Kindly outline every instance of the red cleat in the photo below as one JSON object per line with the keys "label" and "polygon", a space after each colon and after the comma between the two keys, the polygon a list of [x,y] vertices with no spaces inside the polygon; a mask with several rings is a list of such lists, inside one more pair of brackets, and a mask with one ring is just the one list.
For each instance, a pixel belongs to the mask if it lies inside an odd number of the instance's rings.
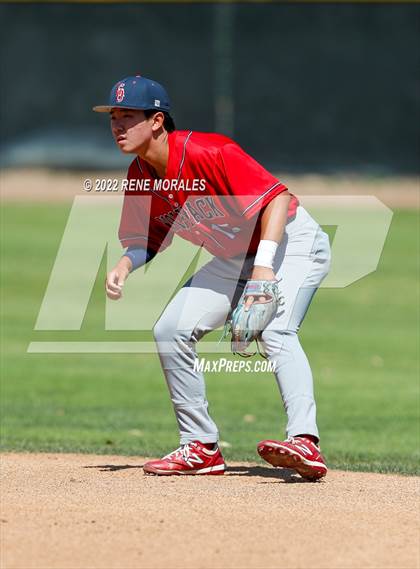
{"label": "red cleat", "polygon": [[219,448],[216,446],[215,450],[209,450],[200,441],[194,441],[181,446],[171,453],[159,460],[148,461],[143,467],[145,473],[149,474],[164,475],[194,475],[198,474],[217,475],[224,474],[226,467],[224,460]]}
{"label": "red cleat", "polygon": [[258,444],[257,451],[262,458],[273,466],[292,469],[298,472],[304,478],[308,480],[316,480],[324,477],[327,473],[327,467],[318,446],[309,439],[302,437],[290,437],[285,441],[265,440]]}

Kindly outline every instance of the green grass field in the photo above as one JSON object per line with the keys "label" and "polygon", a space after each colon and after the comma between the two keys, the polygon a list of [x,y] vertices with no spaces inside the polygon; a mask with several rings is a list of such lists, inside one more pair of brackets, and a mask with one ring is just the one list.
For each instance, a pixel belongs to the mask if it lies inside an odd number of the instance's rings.
{"label": "green grass field", "polygon": [[[157,356],[137,354],[26,354],[29,342],[35,340],[137,340],[141,332],[105,332],[102,328],[104,304],[102,289],[105,265],[101,268],[82,330],[78,332],[54,332],[33,330],[70,207],[58,204],[4,204],[2,218],[2,327],[1,394],[2,450],[33,451],[69,451],[159,456],[178,445],[176,424]],[[418,292],[418,211],[397,211],[394,217],[377,272],[344,289],[319,290],[301,330],[301,339],[310,359],[316,381],[319,423],[323,449],[331,467],[368,471],[418,473],[419,445]],[[226,459],[257,460],[255,445],[261,438],[282,437],[285,418],[275,381],[271,374],[210,374],[206,383],[212,414],[219,426],[222,439],[232,445],[225,450]]]}

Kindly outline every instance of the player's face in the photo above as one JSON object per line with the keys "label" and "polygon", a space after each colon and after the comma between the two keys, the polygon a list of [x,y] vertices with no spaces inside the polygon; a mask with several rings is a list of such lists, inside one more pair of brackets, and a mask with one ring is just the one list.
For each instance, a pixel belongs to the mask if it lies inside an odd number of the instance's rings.
{"label": "player's face", "polygon": [[151,124],[151,120],[146,118],[144,112],[140,110],[115,108],[110,111],[111,127],[113,136],[121,151],[125,153],[133,153],[140,154],[146,150],[152,137],[153,133]]}

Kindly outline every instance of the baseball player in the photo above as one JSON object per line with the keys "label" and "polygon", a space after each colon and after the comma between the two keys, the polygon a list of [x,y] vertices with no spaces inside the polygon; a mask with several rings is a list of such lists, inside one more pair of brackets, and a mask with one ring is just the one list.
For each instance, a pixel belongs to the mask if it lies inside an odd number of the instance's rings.
{"label": "baseball player", "polygon": [[[279,281],[284,302],[275,316],[261,332],[260,341],[267,358],[272,362],[287,416],[287,440],[263,440],[256,448],[261,457],[274,466],[293,469],[306,479],[315,480],[326,475],[327,468],[320,451],[311,369],[298,337],[298,331],[315,292],[329,270],[330,250],[328,237],[284,185],[267,171],[231,139],[218,134],[176,130],[170,111],[170,102],[165,89],[155,81],[136,74],[118,81],[111,91],[108,105],[94,107],[95,112],[109,112],[113,137],[122,152],[135,155],[127,176],[130,182],[146,184],[149,191],[126,191],[118,235],[125,252],[106,278],[106,294],[111,299],[120,299],[125,281],[130,273],[170,246],[175,234],[209,251],[214,257],[190,279],[169,303],[153,329],[163,371],[169,390],[180,432],[180,447],[160,460],[153,460],[144,465],[144,472],[159,475],[201,474],[223,474],[226,466],[218,445],[218,428],[209,413],[203,374],[195,369],[196,343],[207,333],[223,325],[242,292],[250,281],[268,282]],[[251,310],[263,297],[247,295],[246,310]]]}

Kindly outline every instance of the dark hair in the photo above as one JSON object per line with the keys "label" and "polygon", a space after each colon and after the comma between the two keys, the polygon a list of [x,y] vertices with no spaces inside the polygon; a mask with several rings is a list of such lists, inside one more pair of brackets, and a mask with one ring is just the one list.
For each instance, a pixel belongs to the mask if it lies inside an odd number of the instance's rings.
{"label": "dark hair", "polygon": [[166,111],[160,111],[157,109],[146,109],[148,110],[144,110],[144,115],[145,113],[146,118],[150,118],[153,115],[158,112],[162,112],[164,116],[164,119],[163,126],[168,133],[175,131],[176,129],[174,121],[170,114]]}

